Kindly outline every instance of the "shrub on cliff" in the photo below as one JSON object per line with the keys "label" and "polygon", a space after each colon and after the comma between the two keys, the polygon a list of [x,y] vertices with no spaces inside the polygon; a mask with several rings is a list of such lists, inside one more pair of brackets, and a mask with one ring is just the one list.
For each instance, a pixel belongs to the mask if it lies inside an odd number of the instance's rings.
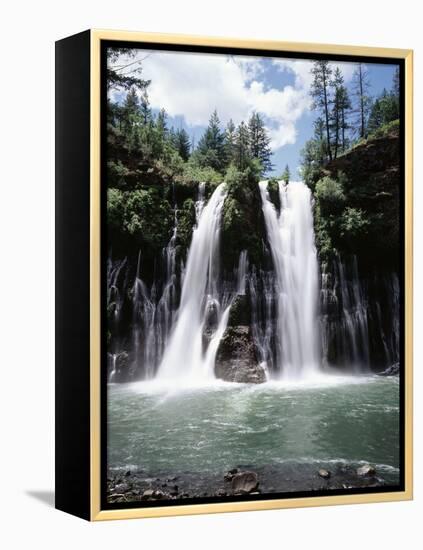
{"label": "shrub on cliff", "polygon": [[183,171],[181,179],[186,182],[195,182],[193,183],[205,182],[217,185],[223,181],[222,176],[219,172],[210,167],[203,167],[196,163],[195,159],[191,159],[186,163],[184,164]]}
{"label": "shrub on cliff", "polygon": [[251,263],[259,264],[262,252],[262,236],[264,231],[261,208],[256,206],[261,204],[258,187],[258,182],[261,166],[259,162],[252,160],[244,171],[240,171],[234,165],[230,165],[225,175],[225,180],[227,187],[227,196],[224,204],[222,226],[222,257],[225,269],[232,270],[237,264],[240,252],[246,249]]}
{"label": "shrub on cliff", "polygon": [[348,207],[343,211],[340,223],[340,233],[341,237],[353,239],[364,236],[367,232],[367,229],[369,225],[369,222],[363,210],[359,208]]}
{"label": "shrub on cliff", "polygon": [[156,188],[138,189],[131,191],[123,191],[109,187],[107,195],[107,215],[111,230],[116,233],[124,237],[132,237],[139,245],[143,244],[155,250],[160,249],[167,244],[173,223],[173,214],[172,209],[168,201],[163,199],[162,193]]}
{"label": "shrub on cliff", "polygon": [[334,179],[328,176],[326,176],[317,182],[315,190],[315,196],[319,202],[323,210],[329,212],[338,211],[344,206],[345,198],[342,182]]}

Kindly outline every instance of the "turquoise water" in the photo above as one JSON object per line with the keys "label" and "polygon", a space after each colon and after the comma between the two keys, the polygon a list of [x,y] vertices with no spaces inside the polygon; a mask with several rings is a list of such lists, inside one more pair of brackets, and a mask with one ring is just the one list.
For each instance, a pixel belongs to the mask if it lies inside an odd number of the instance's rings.
{"label": "turquoise water", "polygon": [[333,461],[353,463],[368,462],[377,465],[387,480],[398,482],[400,421],[399,406],[399,381],[397,377],[340,377],[327,375],[310,383],[294,384],[270,383],[254,386],[223,383],[202,387],[179,390],[162,388],[154,383],[111,384],[108,388],[108,463],[110,468],[136,468],[151,472],[223,472],[236,465],[245,464],[256,466],[275,465],[293,461],[329,464]]}

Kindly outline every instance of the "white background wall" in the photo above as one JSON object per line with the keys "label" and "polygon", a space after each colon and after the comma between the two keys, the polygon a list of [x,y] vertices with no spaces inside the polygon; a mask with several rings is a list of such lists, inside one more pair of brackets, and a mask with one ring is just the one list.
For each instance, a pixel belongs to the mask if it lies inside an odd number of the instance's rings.
{"label": "white background wall", "polygon": [[[417,2],[411,0],[393,1],[296,0],[291,2],[264,0],[253,2],[182,0],[133,1],[127,0],[18,1],[2,3],[1,25],[0,180],[1,267],[0,272],[0,419],[2,426],[0,445],[0,539],[4,548],[58,548],[74,550],[91,546],[98,548],[264,548],[363,549],[372,548],[397,549],[401,544],[410,549],[421,548],[423,507],[422,405],[421,340],[422,320],[422,257],[419,237],[423,229],[420,152],[422,147],[422,31]],[[249,38],[415,48],[415,213],[415,336],[415,426],[415,502],[409,502],[149,520],[138,520],[91,524],[56,511],[43,501],[52,500],[54,453],[53,426],[54,336],[54,213],[53,209],[54,95],[54,40],[91,27],[212,35]]]}

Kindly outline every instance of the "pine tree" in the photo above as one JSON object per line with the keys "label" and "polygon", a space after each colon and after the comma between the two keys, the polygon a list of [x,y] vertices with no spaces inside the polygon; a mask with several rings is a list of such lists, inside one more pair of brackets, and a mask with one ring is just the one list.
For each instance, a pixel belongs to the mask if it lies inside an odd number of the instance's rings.
{"label": "pine tree", "polygon": [[314,140],[315,145],[314,149],[316,157],[315,159],[321,167],[323,165],[327,157],[327,145],[325,135],[325,125],[324,120],[319,116],[314,122]]}
{"label": "pine tree", "polygon": [[352,108],[352,106],[347,87],[342,85],[339,92],[340,96],[339,100],[341,112],[341,144],[343,153],[347,149],[348,143],[347,133],[350,128],[349,120],[349,114]]}
{"label": "pine tree", "polygon": [[289,166],[290,165],[286,164],[284,171],[281,177],[282,180],[287,184],[289,184],[290,178],[290,171]]}
{"label": "pine tree", "polygon": [[190,141],[189,136],[185,129],[181,128],[176,131],[174,138],[174,142],[176,150],[184,161],[187,161],[190,155],[191,144]]}
{"label": "pine tree", "polygon": [[141,120],[144,125],[146,125],[152,122],[152,116],[149,99],[148,96],[147,90],[146,88],[142,90],[140,101],[140,112]]}
{"label": "pine tree", "polygon": [[371,106],[371,98],[369,94],[370,85],[368,76],[368,72],[364,64],[359,63],[353,77],[353,88],[357,103],[356,112],[358,115],[358,122],[356,131],[361,139],[367,137],[367,126],[368,118]]}
{"label": "pine tree", "polygon": [[225,135],[220,128],[220,122],[216,109],[210,118],[208,127],[199,141],[196,152],[201,165],[210,167],[221,172],[225,169],[227,163],[226,160],[226,154]]}
{"label": "pine tree", "polygon": [[314,78],[311,88],[311,95],[313,99],[313,108],[320,111],[324,120],[326,136],[326,153],[330,160],[332,160],[332,155],[330,137],[329,103],[329,89],[332,71],[328,61],[315,61],[311,71]]}
{"label": "pine tree", "polygon": [[399,118],[398,100],[397,99],[393,92],[388,92],[385,88],[382,93],[374,102],[371,109],[368,122],[368,131],[373,132],[381,126]]}
{"label": "pine tree", "polygon": [[226,156],[228,164],[235,161],[236,135],[236,127],[232,119],[230,119],[227,125],[225,132],[226,152]]}
{"label": "pine tree", "polygon": [[259,160],[262,167],[262,175],[272,169],[271,157],[272,153],[270,146],[270,140],[265,127],[264,122],[259,113],[255,112],[251,116],[248,123],[249,142],[250,154],[251,158]]}
{"label": "pine tree", "polygon": [[167,115],[166,110],[162,108],[159,112],[157,116],[156,124],[156,128],[159,135],[164,139],[166,138],[169,132],[167,125]]}
{"label": "pine tree", "polygon": [[126,95],[121,111],[121,122],[120,124],[122,132],[122,138],[119,140],[123,148],[130,152],[136,150],[138,151],[140,147],[139,127],[140,123],[140,109],[138,96],[135,87],[131,87]]}
{"label": "pine tree", "polygon": [[248,128],[243,120],[238,127],[236,131],[235,140],[235,163],[238,169],[242,171],[246,169],[250,160],[251,160],[250,153],[249,133]]}
{"label": "pine tree", "polygon": [[373,103],[369,117],[368,124],[368,130],[370,133],[373,132],[383,124],[383,114],[379,97]]}
{"label": "pine tree", "polygon": [[331,80],[330,84],[333,89],[333,95],[331,101],[332,108],[330,114],[330,124],[332,135],[333,156],[336,158],[340,147],[344,152],[346,145],[346,131],[349,127],[347,120],[347,116],[348,112],[351,108],[351,103],[349,98],[348,91],[344,84],[344,78],[338,66],[335,70],[333,79]]}
{"label": "pine tree", "polygon": [[399,67],[397,67],[394,74],[393,79],[391,94],[395,100],[397,114],[396,118],[399,118],[400,114],[400,71]]}

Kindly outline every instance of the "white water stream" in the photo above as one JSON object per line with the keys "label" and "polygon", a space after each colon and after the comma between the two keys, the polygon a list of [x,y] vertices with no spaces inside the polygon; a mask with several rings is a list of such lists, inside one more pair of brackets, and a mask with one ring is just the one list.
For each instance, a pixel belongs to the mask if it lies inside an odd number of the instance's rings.
{"label": "white water stream", "polygon": [[303,182],[279,182],[280,213],[279,214],[270,199],[267,188],[268,184],[265,180],[259,183],[262,202],[262,206],[276,275],[277,309],[276,353],[277,370],[284,379],[295,379],[306,378],[318,372],[320,367],[318,308],[319,292],[319,276],[317,256],[314,238],[312,203],[311,192]]}

